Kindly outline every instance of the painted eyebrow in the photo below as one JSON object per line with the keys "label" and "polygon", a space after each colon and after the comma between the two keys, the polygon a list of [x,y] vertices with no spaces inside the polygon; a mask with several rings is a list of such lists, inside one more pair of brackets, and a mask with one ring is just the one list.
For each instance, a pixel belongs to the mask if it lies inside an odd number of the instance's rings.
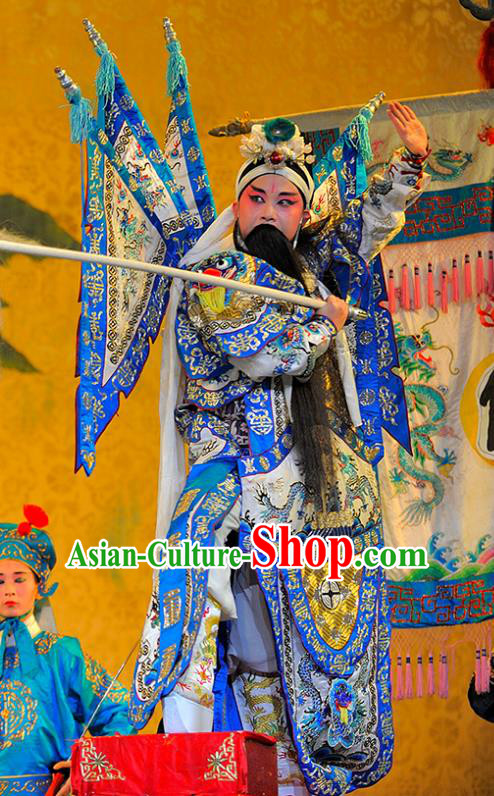
{"label": "painted eyebrow", "polygon": [[[25,571],[16,571],[11,574],[18,575],[29,574]],[[4,573],[0,571],[0,576],[3,576],[7,573]]]}
{"label": "painted eyebrow", "polygon": [[[284,191],[279,193],[278,196],[297,196],[297,190],[293,191],[294,192]],[[249,186],[249,187],[257,192],[264,194],[266,194],[266,191],[253,185]]]}

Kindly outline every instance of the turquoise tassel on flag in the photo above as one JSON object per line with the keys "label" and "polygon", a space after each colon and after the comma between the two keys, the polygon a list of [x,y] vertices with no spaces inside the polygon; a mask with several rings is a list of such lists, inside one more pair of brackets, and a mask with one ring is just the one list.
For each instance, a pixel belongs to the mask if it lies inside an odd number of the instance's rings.
{"label": "turquoise tassel on flag", "polygon": [[167,49],[170,54],[167,67],[167,93],[171,98],[179,85],[181,77],[184,83],[184,88],[188,87],[187,75],[188,75],[186,62],[181,50],[181,46],[177,39],[173,39],[167,43]]}
{"label": "turquoise tassel on flag", "polygon": [[104,100],[105,105],[112,101],[115,88],[115,61],[113,56],[106,45],[97,49],[101,59],[96,78],[96,88],[98,96]]}
{"label": "turquoise tassel on flag", "polygon": [[81,143],[86,140],[90,132],[93,122],[92,107],[90,102],[82,96],[80,88],[61,67],[55,67],[55,73],[65,93],[65,95],[70,104],[70,121],[71,143]]}
{"label": "turquoise tassel on flag", "polygon": [[92,109],[90,101],[81,96],[80,90],[78,90],[78,94],[74,94],[70,99],[71,106],[70,111],[70,121],[71,143],[81,143],[88,138],[92,123]]}
{"label": "turquoise tassel on flag", "polygon": [[355,121],[357,132],[358,147],[365,163],[372,161],[373,155],[369,134],[369,124],[368,120],[364,114],[360,113],[355,119]]}
{"label": "turquoise tassel on flag", "polygon": [[369,123],[375,112],[381,104],[385,96],[384,92],[379,92],[372,100],[360,109],[360,111],[350,124],[346,131],[346,134],[353,145],[360,153],[365,164],[373,160],[373,154],[369,134]]}
{"label": "turquoise tassel on flag", "polygon": [[96,87],[98,98],[103,101],[104,106],[113,100],[115,85],[115,59],[104,40],[94,26],[88,19],[84,19],[83,24],[94,48],[100,58],[100,64],[96,78]]}

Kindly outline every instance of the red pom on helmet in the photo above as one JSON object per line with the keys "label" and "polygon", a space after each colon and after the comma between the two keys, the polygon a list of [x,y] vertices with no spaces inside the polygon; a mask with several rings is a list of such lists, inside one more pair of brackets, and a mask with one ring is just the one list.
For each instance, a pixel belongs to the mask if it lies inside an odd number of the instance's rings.
{"label": "red pom on helmet", "polygon": [[17,530],[20,536],[26,536],[30,533],[32,525],[28,522],[23,522],[18,525],[18,526]]}
{"label": "red pom on helmet", "polygon": [[30,525],[41,529],[45,527],[49,523],[49,519],[47,515],[43,509],[39,506],[33,505],[28,504],[23,507],[25,517],[27,521]]}

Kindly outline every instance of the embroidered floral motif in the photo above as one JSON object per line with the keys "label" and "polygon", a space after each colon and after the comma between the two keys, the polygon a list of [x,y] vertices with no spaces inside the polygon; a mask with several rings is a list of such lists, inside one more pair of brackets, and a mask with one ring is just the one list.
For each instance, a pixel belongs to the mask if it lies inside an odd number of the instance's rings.
{"label": "embroidered floral motif", "polygon": [[222,743],[217,751],[208,757],[208,765],[204,777],[205,780],[209,780],[214,779],[226,781],[235,781],[237,778],[237,766],[235,756],[235,746],[233,733],[231,733]]}
{"label": "embroidered floral motif", "polygon": [[81,748],[82,746],[80,767],[82,780],[85,782],[95,782],[121,780],[125,779],[121,772],[112,765],[108,759],[102,752],[98,752],[92,740],[87,739],[81,741]]}
{"label": "embroidered floral motif", "polygon": [[216,649],[216,643],[221,609],[219,603],[210,596],[207,601],[193,650],[193,654],[187,670],[177,683],[177,688],[190,699],[198,702],[202,705],[212,709],[214,705],[214,698],[212,689],[217,658]]}

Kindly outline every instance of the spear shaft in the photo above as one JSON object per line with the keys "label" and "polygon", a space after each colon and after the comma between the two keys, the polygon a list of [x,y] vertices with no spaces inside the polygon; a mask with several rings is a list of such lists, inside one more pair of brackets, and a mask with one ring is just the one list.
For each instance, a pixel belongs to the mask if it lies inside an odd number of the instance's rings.
{"label": "spear shaft", "polygon": [[[139,261],[113,257],[94,253],[5,240],[0,239],[0,251],[22,254],[35,257],[61,259],[115,267],[151,273],[169,277],[176,277],[180,279],[239,291],[315,309],[321,309],[325,304],[325,300],[309,297],[254,284],[243,283],[233,279],[228,279],[210,274]],[[352,320],[368,317],[367,313],[355,307],[351,307]]]}

